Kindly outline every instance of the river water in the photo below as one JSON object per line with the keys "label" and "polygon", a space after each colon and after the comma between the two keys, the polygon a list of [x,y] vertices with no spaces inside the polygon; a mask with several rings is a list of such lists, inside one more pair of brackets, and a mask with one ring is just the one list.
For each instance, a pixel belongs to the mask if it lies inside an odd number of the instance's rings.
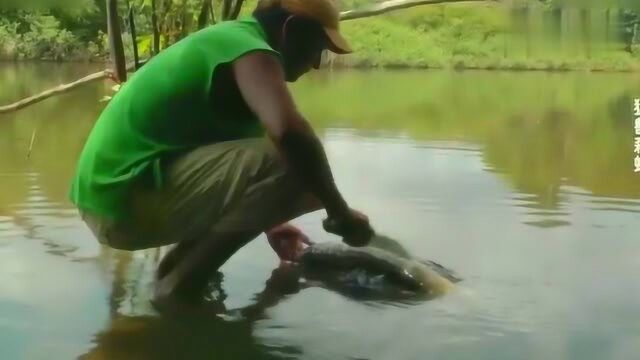
{"label": "river water", "polygon": [[[293,290],[272,298],[256,317],[221,316],[161,317],[149,303],[152,275],[161,251],[121,252],[98,246],[67,200],[68,184],[82,145],[104,103],[98,100],[110,93],[110,83],[94,83],[10,115],[0,115],[0,359],[161,359],[166,358],[257,359],[635,359],[640,351],[640,237],[640,173],[633,173],[633,98],[640,98],[640,76],[629,74],[461,72],[435,71],[341,71],[316,73],[291,87],[301,109],[321,135],[339,187],[352,206],[367,213],[378,230],[397,239],[415,255],[442,263],[465,278],[450,295],[415,304],[355,300],[326,289],[314,287]],[[247,308],[274,291],[270,277],[278,278],[277,260],[262,235],[224,264],[221,288],[226,309]],[[76,65],[0,64],[0,104],[92,72],[92,67]],[[321,230],[322,211],[294,220],[316,241],[338,241]]]}

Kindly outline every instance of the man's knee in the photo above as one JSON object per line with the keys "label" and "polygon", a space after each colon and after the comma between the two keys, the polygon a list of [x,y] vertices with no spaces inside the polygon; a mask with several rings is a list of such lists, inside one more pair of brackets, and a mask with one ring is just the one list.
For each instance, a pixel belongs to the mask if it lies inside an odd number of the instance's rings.
{"label": "man's knee", "polygon": [[272,142],[266,139],[251,139],[242,141],[242,146],[238,150],[241,154],[241,165],[252,175],[263,178],[273,175],[285,175],[289,172],[284,160]]}
{"label": "man's knee", "polygon": [[143,228],[157,235],[152,237],[177,239],[202,237],[213,228],[226,231],[263,231],[275,221],[286,221],[320,208],[320,204],[291,173],[275,147],[268,139],[256,138],[219,143],[201,147],[185,155],[171,166],[167,184],[167,195],[155,191],[149,196],[134,194],[134,217],[138,223],[149,224]]}
{"label": "man's knee", "polygon": [[[241,190],[243,186],[274,174],[279,174],[287,172],[286,165],[272,142],[264,138],[250,138],[223,142],[202,146],[184,155],[171,163],[168,169],[168,183],[174,187],[191,186],[197,177],[200,189],[210,187],[214,190],[220,186]],[[239,189],[236,185],[240,185]]]}

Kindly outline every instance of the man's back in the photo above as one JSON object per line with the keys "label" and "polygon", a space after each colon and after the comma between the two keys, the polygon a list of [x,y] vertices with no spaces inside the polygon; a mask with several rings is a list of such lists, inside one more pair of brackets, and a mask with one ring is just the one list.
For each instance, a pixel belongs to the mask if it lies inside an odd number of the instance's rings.
{"label": "man's back", "polygon": [[191,149],[204,144],[259,135],[263,132],[255,116],[245,119],[225,119],[219,116],[210,98],[212,86],[214,70],[222,64],[231,62],[246,53],[255,50],[264,50],[278,54],[266,43],[266,36],[256,19],[249,19],[225,22],[197,32],[170,47],[154,58],[135,74],[121,89],[104,110],[94,127],[83,149],[71,191],[71,199],[79,208],[105,217],[118,218],[126,216],[128,192],[134,182],[140,175],[149,176],[157,187],[161,184],[161,157]]}

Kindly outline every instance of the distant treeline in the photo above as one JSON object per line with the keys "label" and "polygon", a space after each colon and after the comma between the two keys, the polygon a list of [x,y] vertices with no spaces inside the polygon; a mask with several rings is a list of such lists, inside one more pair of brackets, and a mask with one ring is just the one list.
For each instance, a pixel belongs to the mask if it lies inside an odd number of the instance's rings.
{"label": "distant treeline", "polygon": [[[600,1],[598,7],[577,8],[572,1],[507,0],[500,2],[433,5],[413,8],[375,17],[345,22],[343,26],[357,51],[354,55],[336,58],[328,57],[326,62],[347,66],[379,66],[544,69],[639,70],[640,66],[640,4],[623,0]],[[15,0],[8,0],[10,5],[0,5],[0,60],[104,61],[108,59],[107,30],[105,0],[65,0],[65,6],[55,6],[62,1],[51,0],[27,1],[19,6]],[[138,36],[136,40],[142,57],[147,57],[198,29],[216,22],[248,14],[254,9],[257,0],[120,0],[118,4],[127,56],[131,61],[132,45],[129,16],[134,20]],[[366,0],[343,0],[340,7],[345,10],[371,3]]]}

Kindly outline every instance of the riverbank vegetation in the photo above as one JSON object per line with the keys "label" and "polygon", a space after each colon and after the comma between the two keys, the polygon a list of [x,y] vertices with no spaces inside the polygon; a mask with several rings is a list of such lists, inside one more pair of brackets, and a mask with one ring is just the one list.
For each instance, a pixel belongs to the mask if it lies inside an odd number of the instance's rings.
{"label": "riverbank vegetation", "polygon": [[[343,28],[357,52],[349,56],[327,57],[326,64],[334,66],[375,67],[410,67],[451,68],[631,71],[640,70],[640,6],[624,0],[599,2],[599,6],[579,7],[567,5],[565,1],[522,0],[518,1],[494,1],[431,5],[402,10],[379,16],[343,22]],[[107,20],[104,0],[71,0],[72,6],[56,6],[59,1],[41,0],[39,7],[12,4],[0,6],[0,60],[98,61],[108,61]],[[118,2],[125,51],[129,60],[133,59],[132,27],[130,19],[134,20],[140,57],[148,57],[192,32],[214,22],[250,14],[257,1],[209,0],[131,0]],[[342,0],[341,9],[365,7],[372,0]]]}
{"label": "riverbank vegetation", "polygon": [[534,70],[611,70],[615,71],[640,70],[640,36],[628,24],[639,19],[632,11],[616,9],[556,9],[541,5],[513,9],[494,3],[445,5],[417,8],[384,16],[344,23],[345,31],[354,39],[355,55],[337,61],[353,66],[371,66],[492,69]]}

